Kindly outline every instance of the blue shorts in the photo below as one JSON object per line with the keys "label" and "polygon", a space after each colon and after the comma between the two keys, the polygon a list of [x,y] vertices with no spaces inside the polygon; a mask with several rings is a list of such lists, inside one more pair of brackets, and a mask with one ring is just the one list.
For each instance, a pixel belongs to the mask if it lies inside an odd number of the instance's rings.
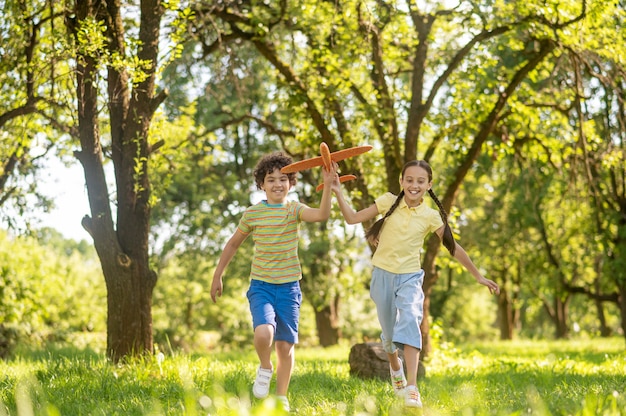
{"label": "blue shorts", "polygon": [[280,284],[275,284],[253,279],[251,282],[247,295],[253,322],[253,328],[265,324],[269,324],[273,326],[275,330],[274,341],[285,341],[294,344],[298,344],[298,327],[302,294],[299,281]]}
{"label": "blue shorts", "polygon": [[370,295],[376,305],[378,316],[382,331],[381,337],[384,350],[388,353],[394,353],[396,349],[404,349],[405,344],[421,350],[422,346],[422,336],[420,328],[423,317],[423,311],[424,295],[422,287],[424,276],[423,270],[414,273],[396,274],[374,267],[370,287]]}

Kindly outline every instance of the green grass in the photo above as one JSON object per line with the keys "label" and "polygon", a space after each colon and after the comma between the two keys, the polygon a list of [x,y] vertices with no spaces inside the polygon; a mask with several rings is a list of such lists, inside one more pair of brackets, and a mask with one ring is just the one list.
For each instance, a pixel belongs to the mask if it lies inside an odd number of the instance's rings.
{"label": "green grass", "polygon": [[[296,366],[289,393],[293,414],[306,415],[526,415],[626,415],[626,354],[623,338],[563,342],[529,341],[501,342],[460,346],[440,345],[426,365],[426,376],[418,381],[424,404],[424,411],[407,411],[395,397],[388,382],[380,380],[365,380],[349,376],[349,345],[328,348],[296,348]],[[22,353],[7,362],[0,362],[0,415],[278,415],[272,397],[263,401],[251,398],[250,389],[257,363],[253,349],[200,355],[167,355],[161,364],[157,359],[136,360],[124,365],[111,365],[103,356],[92,351],[66,348]]]}

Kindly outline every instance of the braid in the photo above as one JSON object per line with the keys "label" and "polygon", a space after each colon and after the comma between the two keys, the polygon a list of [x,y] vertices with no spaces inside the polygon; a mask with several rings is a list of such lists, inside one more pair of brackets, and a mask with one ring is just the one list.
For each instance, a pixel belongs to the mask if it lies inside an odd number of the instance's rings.
{"label": "braid", "polygon": [[444,231],[442,239],[443,244],[448,250],[452,256],[454,256],[456,245],[452,232],[448,223],[447,217],[448,215],[444,208],[442,204],[432,189],[429,189],[428,192],[430,196],[439,208],[440,215],[444,223]]}
{"label": "braid", "polygon": [[[430,196],[436,204],[444,224],[444,229],[442,239],[443,244],[453,257],[455,253],[456,243],[452,231],[448,223],[448,215],[442,204],[431,188],[428,192]],[[375,245],[375,242],[382,228],[384,222],[395,210],[404,196],[404,189],[399,194],[394,203],[383,217],[374,223],[371,228],[367,231],[365,235],[369,242]],[[407,168],[415,166],[424,169],[428,174],[429,183],[432,183],[432,169],[426,160],[414,160],[406,163],[403,168],[401,176],[403,179]]]}
{"label": "braid", "polygon": [[393,204],[384,216],[375,222],[367,231],[365,235],[366,239],[371,243],[374,244],[374,242],[378,237],[382,228],[385,219],[389,217],[395,210],[404,196],[404,190],[402,190],[397,197]]}

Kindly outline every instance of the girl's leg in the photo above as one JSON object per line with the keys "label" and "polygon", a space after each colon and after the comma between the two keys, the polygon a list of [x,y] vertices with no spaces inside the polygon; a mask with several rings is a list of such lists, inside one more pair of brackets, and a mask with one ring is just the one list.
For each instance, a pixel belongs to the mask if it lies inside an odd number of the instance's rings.
{"label": "girl's leg", "polygon": [[423,307],[424,297],[422,286],[424,273],[421,270],[419,273],[411,274],[399,275],[396,280],[395,293],[395,303],[398,313],[398,319],[394,326],[393,341],[404,345],[404,360],[406,365],[408,385],[415,385],[417,375],[418,363],[422,341],[422,336],[420,328],[423,317]]}
{"label": "girl's leg", "polygon": [[419,362],[420,350],[414,347],[405,344],[404,353],[404,357],[406,365],[407,377],[407,385],[416,385],[417,379],[418,364]]}
{"label": "girl's leg", "polygon": [[421,398],[416,384],[417,380],[417,373],[420,350],[414,347],[405,344],[404,352],[404,356],[406,364],[407,374],[407,387],[405,391],[405,406],[413,408],[421,408],[422,406]]}
{"label": "girl's leg", "polygon": [[260,361],[260,367],[264,369],[272,369],[271,356],[273,339],[274,337],[274,327],[269,324],[264,324],[256,327],[254,333],[254,346]]}
{"label": "girl's leg", "polygon": [[390,273],[378,268],[374,268],[370,286],[370,296],[375,303],[378,317],[382,332],[381,338],[384,349],[388,356],[389,360],[391,383],[397,396],[403,396],[406,385],[406,378],[402,369],[402,365],[398,357],[398,350],[396,346],[393,342],[395,325],[397,320],[397,309],[395,303],[395,289],[394,284],[397,275]]}
{"label": "girl's leg", "polygon": [[[398,350],[397,350],[393,353],[387,353],[389,362],[392,370],[396,372],[400,370],[401,366],[400,361],[398,357]],[[406,356],[405,359],[406,361]]]}
{"label": "girl's leg", "polygon": [[403,365],[398,356],[398,349],[393,353],[387,353],[389,361],[391,381],[395,393],[399,396],[403,396],[407,385],[407,380],[404,373]]}
{"label": "girl's leg", "polygon": [[381,338],[384,350],[390,355],[394,355],[396,359],[390,357],[390,364],[393,363],[392,368],[396,370],[399,368],[397,362],[397,348],[393,343],[394,328],[397,317],[397,309],[395,304],[394,289],[394,277],[395,275],[378,268],[374,268],[370,285],[370,295],[376,306],[377,314],[382,333]]}
{"label": "girl's leg", "polygon": [[284,341],[276,341],[277,365],[276,392],[277,396],[286,396],[288,389],[295,361],[295,351],[294,344]]}

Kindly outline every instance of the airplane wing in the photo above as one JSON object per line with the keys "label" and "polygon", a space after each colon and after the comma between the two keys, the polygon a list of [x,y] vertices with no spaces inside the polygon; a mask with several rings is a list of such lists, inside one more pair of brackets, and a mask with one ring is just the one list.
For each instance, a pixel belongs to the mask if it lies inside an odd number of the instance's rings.
{"label": "airplane wing", "polygon": [[332,160],[336,162],[370,151],[373,147],[370,145],[365,145],[363,146],[359,146],[341,150],[334,152],[330,154]]}
{"label": "airplane wing", "polygon": [[285,166],[281,169],[281,173],[289,173],[296,172],[308,169],[319,166],[323,166],[323,160],[321,156],[316,157],[292,163],[292,164]]}
{"label": "airplane wing", "polygon": [[[313,158],[307,159],[293,163],[282,168],[280,173],[288,173],[297,172],[319,166],[324,166],[323,156],[319,156]],[[373,147],[370,145],[364,145],[341,150],[329,154],[331,159],[331,160],[336,162],[370,151]]]}
{"label": "airplane wing", "polygon": [[[357,176],[349,174],[351,175],[344,175],[339,178],[340,183],[344,183],[344,182],[356,179],[356,177]],[[324,183],[320,183],[316,188],[316,191],[320,191],[323,190],[324,186]]]}

